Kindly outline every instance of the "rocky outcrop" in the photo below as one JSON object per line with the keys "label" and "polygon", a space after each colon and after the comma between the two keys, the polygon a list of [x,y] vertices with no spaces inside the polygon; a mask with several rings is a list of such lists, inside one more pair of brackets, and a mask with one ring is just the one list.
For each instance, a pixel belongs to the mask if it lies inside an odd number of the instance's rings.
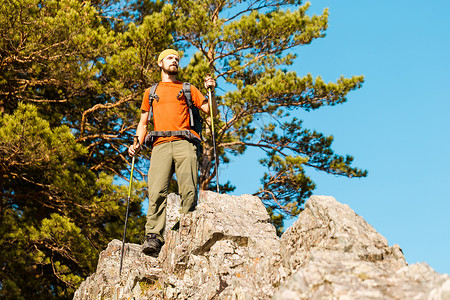
{"label": "rocky outcrop", "polygon": [[341,204],[332,197],[319,196],[312,196],[305,205],[305,209],[292,227],[287,229],[281,239],[281,246],[284,266],[291,275],[276,292],[273,298],[286,300],[291,299],[450,299],[450,280],[448,275],[442,275],[435,272],[425,263],[407,266],[401,248],[397,245],[389,247],[387,240],[346,205]]}
{"label": "rocky outcrop", "polygon": [[179,219],[181,224],[177,230],[166,230],[166,243],[157,259],[142,254],[140,245],[126,244],[122,276],[118,277],[122,242],[114,239],[101,254],[96,273],[87,278],[75,293],[74,299],[323,299],[450,299],[450,277],[446,274],[438,274],[424,263],[407,265],[399,245],[389,246],[386,240],[349,207],[338,202],[333,197],[313,196],[308,200],[298,220],[279,239],[259,198],[248,195],[238,196],[221,195],[211,192],[203,192],[195,212],[180,216],[178,212],[179,198],[173,194],[168,197],[168,229]]}

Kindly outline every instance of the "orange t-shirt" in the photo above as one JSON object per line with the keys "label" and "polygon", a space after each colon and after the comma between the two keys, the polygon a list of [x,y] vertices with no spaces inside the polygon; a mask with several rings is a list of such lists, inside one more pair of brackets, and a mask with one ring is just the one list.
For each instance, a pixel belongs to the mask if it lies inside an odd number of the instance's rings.
{"label": "orange t-shirt", "polygon": [[[158,100],[154,99],[152,103],[154,130],[157,131],[168,131],[189,130],[198,137],[198,134],[190,127],[189,118],[189,111],[184,94],[180,98],[176,98],[182,88],[182,82],[178,81],[174,82],[160,82],[158,85],[155,93],[159,98]],[[192,102],[196,107],[200,108],[205,99],[202,93],[195,87],[191,85]],[[183,139],[183,137],[177,136],[173,136],[169,137],[157,137],[153,145],[154,146],[171,141]],[[150,87],[144,93],[143,101],[141,107],[142,110],[146,111],[150,111],[149,99]]]}

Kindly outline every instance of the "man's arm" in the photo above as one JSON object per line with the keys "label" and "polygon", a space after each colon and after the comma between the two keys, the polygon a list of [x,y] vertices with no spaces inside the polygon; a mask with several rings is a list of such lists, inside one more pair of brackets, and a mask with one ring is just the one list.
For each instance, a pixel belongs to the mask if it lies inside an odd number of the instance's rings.
{"label": "man's arm", "polygon": [[133,147],[131,144],[128,151],[130,156],[134,156],[142,143],[143,143],[146,136],[147,135],[148,119],[149,112],[147,111],[142,110],[140,120],[138,126],[136,130],[136,136],[138,137],[139,143]]}
{"label": "man's arm", "polygon": [[[210,113],[210,108],[208,99],[205,99],[203,103],[200,108],[203,112],[205,112],[209,117]],[[212,100],[213,114],[215,118],[218,114],[217,104],[215,96],[213,90],[211,94],[212,96]]]}

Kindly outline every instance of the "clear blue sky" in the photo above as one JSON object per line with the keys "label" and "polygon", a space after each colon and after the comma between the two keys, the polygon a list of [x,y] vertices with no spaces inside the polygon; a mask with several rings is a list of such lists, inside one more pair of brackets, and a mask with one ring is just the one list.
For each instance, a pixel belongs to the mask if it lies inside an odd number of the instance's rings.
{"label": "clear blue sky", "polygon": [[[450,71],[450,0],[423,1],[327,0],[312,0],[311,13],[321,13],[326,6],[330,9],[329,26],[326,37],[296,50],[298,56],[297,63],[291,68],[301,75],[310,73],[314,76],[321,76],[326,82],[335,81],[340,76],[365,75],[365,82],[362,88],[349,94],[347,103],[335,107],[323,108],[313,112],[299,112],[299,117],[304,120],[304,126],[335,137],[333,148],[337,154],[349,154],[355,157],[354,165],[369,171],[368,177],[363,179],[347,179],[312,171],[308,173],[317,184],[316,195],[329,195],[348,205],[387,239],[390,245],[400,244],[408,263],[425,262],[440,273],[450,273],[450,140],[450,88],[448,83]],[[235,195],[252,193],[257,190],[263,169],[257,163],[258,152],[250,151],[241,158],[232,158],[233,162],[221,170],[221,178],[230,178],[237,187]]]}

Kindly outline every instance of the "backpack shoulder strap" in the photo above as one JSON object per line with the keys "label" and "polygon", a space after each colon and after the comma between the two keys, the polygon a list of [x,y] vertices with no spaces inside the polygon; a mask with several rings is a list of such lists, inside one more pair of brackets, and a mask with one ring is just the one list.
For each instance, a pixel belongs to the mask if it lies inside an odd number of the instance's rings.
{"label": "backpack shoulder strap", "polygon": [[191,84],[188,82],[183,82],[182,88],[182,92],[181,90],[180,93],[183,92],[185,97],[185,98],[189,111],[190,124],[191,128],[194,128],[195,124],[194,116],[193,111],[194,106],[193,106],[191,90]]}
{"label": "backpack shoulder strap", "polygon": [[192,99],[191,88],[191,84],[188,82],[183,82],[183,92],[185,96],[186,101],[188,106],[191,108],[193,104]]}
{"label": "backpack shoulder strap", "polygon": [[190,128],[194,128],[195,124],[194,115],[193,111],[194,105],[192,102],[191,85],[189,82],[183,82],[183,88],[180,92],[180,93],[183,92],[184,96],[185,100],[186,98],[186,103],[189,109],[189,125],[192,127]]}
{"label": "backpack shoulder strap", "polygon": [[152,115],[152,104],[153,100],[159,100],[159,96],[156,94],[156,90],[158,85],[158,81],[157,83],[153,83],[150,89],[148,98],[149,102],[149,108],[150,106],[149,112],[148,119],[149,123]]}
{"label": "backpack shoulder strap", "polygon": [[150,106],[152,105],[152,101],[155,100],[159,101],[159,97],[156,93],[157,88],[159,83],[157,82],[151,85],[149,93],[149,102]]}

